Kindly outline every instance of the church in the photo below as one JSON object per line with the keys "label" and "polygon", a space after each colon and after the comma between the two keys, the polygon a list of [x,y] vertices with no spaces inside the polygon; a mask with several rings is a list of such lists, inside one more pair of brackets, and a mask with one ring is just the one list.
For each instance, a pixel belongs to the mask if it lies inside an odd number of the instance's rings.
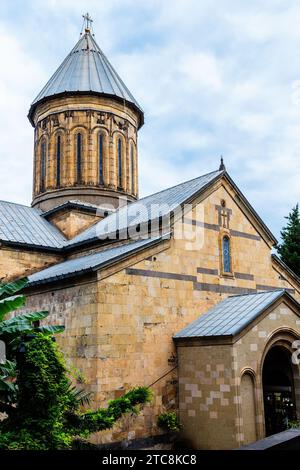
{"label": "church", "polygon": [[57,339],[78,382],[93,393],[94,405],[99,407],[136,386],[150,386],[154,393],[153,402],[145,407],[138,416],[127,416],[111,430],[97,433],[92,440],[99,445],[130,441],[161,435],[163,431],[157,425],[157,418],[162,412],[176,411],[180,419],[182,437],[193,449],[234,449],[285,429],[287,421],[300,418],[300,380],[296,341],[300,339],[300,280],[273,252],[276,239],[228,173],[222,160],[218,168],[209,168],[208,173],[146,197],[139,199],[138,156],[138,132],[145,122],[143,110],[97,44],[88,14],[80,39],[30,106],[28,117],[34,131],[33,199],[31,207],[0,200],[0,278],[2,282],[28,276],[26,311],[49,310],[48,322],[65,325],[65,331]]}

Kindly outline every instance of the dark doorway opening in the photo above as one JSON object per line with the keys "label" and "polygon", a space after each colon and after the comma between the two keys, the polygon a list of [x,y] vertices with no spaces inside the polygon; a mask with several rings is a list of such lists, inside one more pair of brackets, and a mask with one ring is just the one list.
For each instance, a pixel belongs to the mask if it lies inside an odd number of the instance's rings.
{"label": "dark doorway opening", "polygon": [[263,384],[264,406],[265,416],[266,436],[268,436],[285,430],[288,426],[288,422],[296,419],[296,412],[293,373],[291,362],[291,356],[288,350],[280,346],[274,346],[266,355],[263,367]]}

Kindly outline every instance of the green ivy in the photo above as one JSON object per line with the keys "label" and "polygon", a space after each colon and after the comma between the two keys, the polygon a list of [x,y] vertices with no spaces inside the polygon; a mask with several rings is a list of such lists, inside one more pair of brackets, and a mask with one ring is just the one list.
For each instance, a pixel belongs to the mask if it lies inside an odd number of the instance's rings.
{"label": "green ivy", "polygon": [[70,449],[75,438],[87,438],[91,433],[110,428],[126,413],[138,413],[138,406],[151,401],[152,393],[147,387],[139,387],[130,391],[120,398],[110,401],[107,408],[93,411],[80,412],[80,395],[71,385],[64,359],[52,337],[41,333],[37,333],[25,343],[25,351],[17,355],[17,394],[16,407],[11,407],[11,411],[6,419],[0,423],[0,449],[28,449],[33,450]]}
{"label": "green ivy", "polygon": [[[91,404],[91,394],[72,385],[64,359],[54,340],[53,335],[64,330],[62,326],[43,325],[39,326],[35,324],[49,315],[47,311],[26,313],[6,319],[7,314],[24,305],[26,300],[25,295],[15,295],[29,283],[26,278],[7,284],[0,284],[0,337],[7,345],[7,361],[0,365],[0,412],[5,412],[8,417],[0,421],[0,449],[23,449],[30,450],[71,449],[74,442],[80,443],[80,438],[87,438],[91,433],[110,428],[125,413],[137,413],[140,405],[151,401],[152,393],[148,388],[142,387],[135,388],[116,400],[109,401],[108,408],[81,412],[81,406]],[[84,383],[83,375],[76,373],[76,381]]]}
{"label": "green ivy", "polygon": [[170,431],[179,431],[181,428],[177,414],[173,411],[174,412],[165,412],[158,416],[158,420],[157,423],[159,427],[166,429]]}
{"label": "green ivy", "polygon": [[288,428],[300,428],[300,421],[298,420],[294,420],[296,421],[289,421],[288,424]]}

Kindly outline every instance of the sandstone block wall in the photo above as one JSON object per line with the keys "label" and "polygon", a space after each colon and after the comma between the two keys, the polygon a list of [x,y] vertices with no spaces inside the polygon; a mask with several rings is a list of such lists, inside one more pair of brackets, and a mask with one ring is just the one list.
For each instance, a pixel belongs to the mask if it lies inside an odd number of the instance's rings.
{"label": "sandstone block wall", "polygon": [[[268,240],[252,223],[225,185],[217,185],[199,204],[202,210],[187,214],[185,226],[199,230],[201,241],[196,243],[175,238],[154,250],[147,250],[142,254],[132,256],[127,262],[99,271],[97,279],[85,281],[69,281],[69,287],[61,284],[48,285],[45,292],[29,295],[30,308],[49,308],[54,321],[59,311],[61,319],[65,318],[66,331],[59,340],[69,360],[87,376],[87,385],[95,394],[95,405],[104,404],[110,399],[137,385],[152,385],[155,395],[154,403],[129,427],[125,424],[94,437],[99,442],[151,435],[157,432],[156,422],[159,412],[177,407],[178,387],[177,353],[172,338],[175,333],[227,296],[282,287],[286,287],[299,299],[299,286],[287,276],[285,280],[273,269]],[[223,233],[229,234],[231,242],[232,272],[225,275],[222,271],[222,255],[220,241]],[[226,199],[226,208],[231,211],[229,227],[223,227],[218,215],[221,199]],[[220,416],[227,420],[223,408]],[[231,435],[239,433],[235,430]]]}

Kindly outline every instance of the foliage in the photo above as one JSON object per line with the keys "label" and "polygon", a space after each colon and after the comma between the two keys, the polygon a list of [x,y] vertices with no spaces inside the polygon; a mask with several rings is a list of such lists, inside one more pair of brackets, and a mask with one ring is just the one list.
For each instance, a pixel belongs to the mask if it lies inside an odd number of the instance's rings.
{"label": "foliage", "polygon": [[3,321],[4,316],[12,309],[25,304],[25,297],[21,295],[13,295],[26,285],[26,280],[0,286],[0,313],[2,320],[0,324],[0,339],[4,338],[9,346],[9,358],[5,363],[0,365],[0,412],[5,412],[8,416],[0,422],[0,449],[28,450],[71,449],[73,442],[81,438],[86,438],[93,432],[110,428],[124,413],[137,413],[140,405],[150,402],[153,393],[147,388],[141,387],[133,389],[120,398],[109,402],[108,407],[104,409],[81,411],[81,406],[91,404],[91,395],[83,390],[79,390],[72,385],[64,359],[55,342],[52,333],[63,331],[61,327],[46,326],[40,327],[35,323],[41,319],[47,318],[48,312],[27,313]]}
{"label": "foliage", "polygon": [[23,278],[16,281],[5,284],[1,284],[0,287],[0,299],[3,298],[11,296],[17,292],[21,291],[27,284],[28,283],[28,279],[27,278]]}
{"label": "foliage", "polygon": [[300,421],[298,420],[294,420],[296,421],[289,421],[288,424],[288,428],[300,428]]}
{"label": "foliage", "polygon": [[6,403],[12,404],[16,401],[16,396],[17,388],[15,384],[16,376],[17,372],[16,367],[16,362],[7,360],[2,364],[0,364],[0,412],[1,410],[1,401],[2,405]]}
{"label": "foliage", "polygon": [[178,416],[177,416],[176,412],[172,411],[174,412],[165,412],[158,416],[158,420],[157,422],[158,426],[169,430],[170,431],[178,431],[181,429],[181,425],[179,422]]}
{"label": "foliage", "polygon": [[17,350],[25,339],[36,332],[40,332],[50,335],[64,331],[64,326],[38,326],[39,321],[47,317],[49,313],[45,311],[26,313],[5,319],[5,315],[13,313],[17,309],[24,306],[26,301],[26,296],[17,293],[26,287],[28,281],[27,277],[22,279],[5,284],[0,284],[0,340],[4,342],[6,346],[6,355],[10,358],[4,364],[0,364],[0,411],[4,411],[7,403],[12,403],[16,399],[17,387],[15,381],[16,377],[15,364],[15,356]]}
{"label": "foliage", "polygon": [[80,401],[72,386],[71,387],[63,357],[52,338],[41,333],[36,333],[34,337],[27,342],[25,351],[17,355],[18,385],[16,408],[12,408],[7,418],[0,425],[0,449],[63,449],[71,448],[75,436],[86,438],[93,432],[110,428],[123,414],[131,412],[138,412],[137,405],[151,401],[152,394],[149,389],[141,387],[133,389],[120,398],[110,401],[107,409],[90,410],[80,413]]}
{"label": "foliage", "polygon": [[70,396],[72,400],[75,404],[79,403],[82,406],[91,404],[92,393],[88,392],[83,389],[78,389],[70,383],[69,390]]}
{"label": "foliage", "polygon": [[292,210],[286,219],[288,220],[287,224],[281,232],[282,243],[277,246],[277,250],[281,258],[287,265],[291,269],[296,273],[296,275],[300,276],[300,224],[299,205],[297,204]]}

